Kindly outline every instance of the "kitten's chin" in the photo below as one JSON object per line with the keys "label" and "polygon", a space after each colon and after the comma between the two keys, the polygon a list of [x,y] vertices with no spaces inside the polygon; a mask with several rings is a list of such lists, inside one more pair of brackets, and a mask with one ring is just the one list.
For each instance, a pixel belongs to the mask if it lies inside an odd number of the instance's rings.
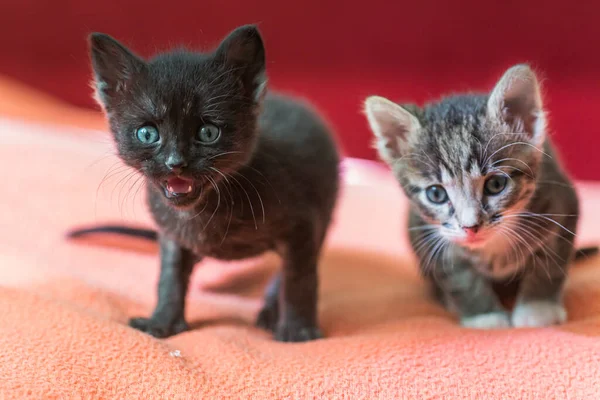
{"label": "kitten's chin", "polygon": [[474,249],[479,249],[486,246],[490,241],[490,235],[481,235],[476,237],[466,238],[452,238],[453,242],[465,248],[471,249],[476,250]]}
{"label": "kitten's chin", "polygon": [[444,237],[450,242],[458,246],[473,250],[478,249],[484,247],[489,243],[492,236],[489,231],[482,231],[475,235],[468,236],[461,233],[461,232],[454,229],[449,229],[443,226],[440,229],[440,234]]}
{"label": "kitten's chin", "polygon": [[466,241],[468,240],[459,241],[458,244],[466,248],[475,250],[476,249],[484,248],[489,241],[485,239],[481,239],[479,240],[472,240]]}

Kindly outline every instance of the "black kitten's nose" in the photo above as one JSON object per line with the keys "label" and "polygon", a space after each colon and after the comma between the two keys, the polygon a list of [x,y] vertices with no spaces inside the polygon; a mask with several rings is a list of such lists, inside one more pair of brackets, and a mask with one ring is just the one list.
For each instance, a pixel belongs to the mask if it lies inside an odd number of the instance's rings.
{"label": "black kitten's nose", "polygon": [[180,158],[173,157],[169,157],[169,158],[165,163],[168,169],[175,173],[180,173],[186,166],[187,168],[187,162]]}

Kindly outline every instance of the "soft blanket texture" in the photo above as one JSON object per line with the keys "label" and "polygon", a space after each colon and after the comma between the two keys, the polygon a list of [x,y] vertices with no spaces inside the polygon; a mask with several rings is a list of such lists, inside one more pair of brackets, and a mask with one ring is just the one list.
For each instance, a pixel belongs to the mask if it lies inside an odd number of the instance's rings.
{"label": "soft blanket texture", "polygon": [[[465,329],[430,299],[424,283],[420,280],[404,234],[406,204],[398,187],[383,167],[350,160],[345,166],[345,186],[321,265],[320,319],[327,339],[301,344],[279,344],[251,324],[260,305],[262,287],[279,262],[273,255],[243,263],[221,264],[209,260],[196,269],[188,301],[188,318],[194,329],[166,340],[157,340],[126,327],[128,317],[148,314],[153,308],[158,268],[156,245],[117,238],[68,242],[62,234],[78,224],[121,220],[142,225],[150,224],[136,176],[129,174],[114,157],[107,133],[24,123],[0,118],[0,227],[0,398],[199,399],[410,399],[466,398],[471,399],[599,399],[600,382],[600,259],[591,259],[573,268],[566,290],[566,303],[570,318],[565,326],[543,329],[483,331]],[[578,242],[585,244],[600,240],[599,186],[588,184],[579,186],[584,202]]]}

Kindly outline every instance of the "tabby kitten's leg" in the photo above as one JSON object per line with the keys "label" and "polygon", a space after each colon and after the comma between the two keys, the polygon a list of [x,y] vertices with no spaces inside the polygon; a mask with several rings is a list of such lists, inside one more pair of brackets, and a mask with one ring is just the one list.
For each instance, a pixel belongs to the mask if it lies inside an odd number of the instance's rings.
{"label": "tabby kitten's leg", "polygon": [[442,272],[443,267],[439,265],[433,280],[448,309],[459,315],[461,325],[472,328],[487,329],[510,327],[509,315],[500,302],[489,281],[465,262],[459,264],[455,262],[451,270]]}
{"label": "tabby kitten's leg", "polygon": [[160,250],[161,266],[158,287],[158,301],[155,310],[150,318],[134,318],[130,320],[129,325],[134,328],[159,338],[172,336],[189,329],[184,317],[185,300],[191,273],[195,264],[199,260],[192,252],[179,246],[175,241],[162,237],[160,237]]}
{"label": "tabby kitten's leg", "polygon": [[517,298],[517,302],[512,314],[512,324],[516,327],[543,327],[562,323],[566,321],[567,314],[562,301],[562,292],[569,262],[572,256],[573,248],[572,244],[568,241],[559,240],[556,244],[549,244],[555,248],[554,254],[536,255],[536,260],[528,268],[522,279]]}
{"label": "tabby kitten's leg", "polygon": [[558,324],[565,322],[567,318],[567,314],[562,302],[561,294],[565,277],[564,274],[551,276],[550,279],[544,272],[540,271],[541,267],[533,269],[523,277],[516,305],[512,314],[512,324],[516,327],[543,327]]}
{"label": "tabby kitten's leg", "polygon": [[517,302],[512,314],[512,324],[516,327],[543,327],[562,323],[567,320],[567,314],[562,301],[562,292],[569,265],[574,253],[573,235],[569,232],[575,232],[577,225],[577,218],[566,218],[561,220],[560,231],[548,241],[544,243],[534,256],[527,268],[522,280],[517,298]]}

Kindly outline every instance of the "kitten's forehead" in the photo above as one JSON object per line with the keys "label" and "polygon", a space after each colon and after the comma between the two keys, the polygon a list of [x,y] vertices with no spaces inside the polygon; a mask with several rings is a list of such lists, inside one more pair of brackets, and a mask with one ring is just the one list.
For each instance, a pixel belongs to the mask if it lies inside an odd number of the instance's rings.
{"label": "kitten's forehead", "polygon": [[227,74],[223,74],[223,67],[211,62],[211,59],[202,54],[186,53],[169,53],[153,60],[150,64],[150,78],[155,86],[164,92],[190,96],[196,93],[218,89],[222,85],[226,86],[229,80]]}
{"label": "kitten's forehead", "polygon": [[136,100],[152,115],[159,119],[166,118],[170,113],[178,116],[185,115],[193,115],[204,109],[214,109],[226,107],[230,102],[222,101],[226,98],[234,100],[235,94],[239,88],[238,81],[221,65],[214,63],[210,55],[181,52],[163,54],[150,61],[147,80],[140,93],[136,93]]}
{"label": "kitten's forehead", "polygon": [[482,153],[488,132],[485,114],[486,96],[469,96],[467,97],[452,97],[426,107],[420,117],[423,128],[415,145],[423,155],[427,155],[431,165],[428,169],[429,174],[434,176],[441,181],[461,181],[466,178],[479,176],[482,172]]}
{"label": "kitten's forehead", "polygon": [[442,166],[440,168],[440,177],[441,175],[440,183],[447,187],[458,187],[467,190],[472,186],[472,182],[476,181],[483,176],[481,169],[477,163],[472,163],[471,169],[460,170],[460,171],[448,169]]}

